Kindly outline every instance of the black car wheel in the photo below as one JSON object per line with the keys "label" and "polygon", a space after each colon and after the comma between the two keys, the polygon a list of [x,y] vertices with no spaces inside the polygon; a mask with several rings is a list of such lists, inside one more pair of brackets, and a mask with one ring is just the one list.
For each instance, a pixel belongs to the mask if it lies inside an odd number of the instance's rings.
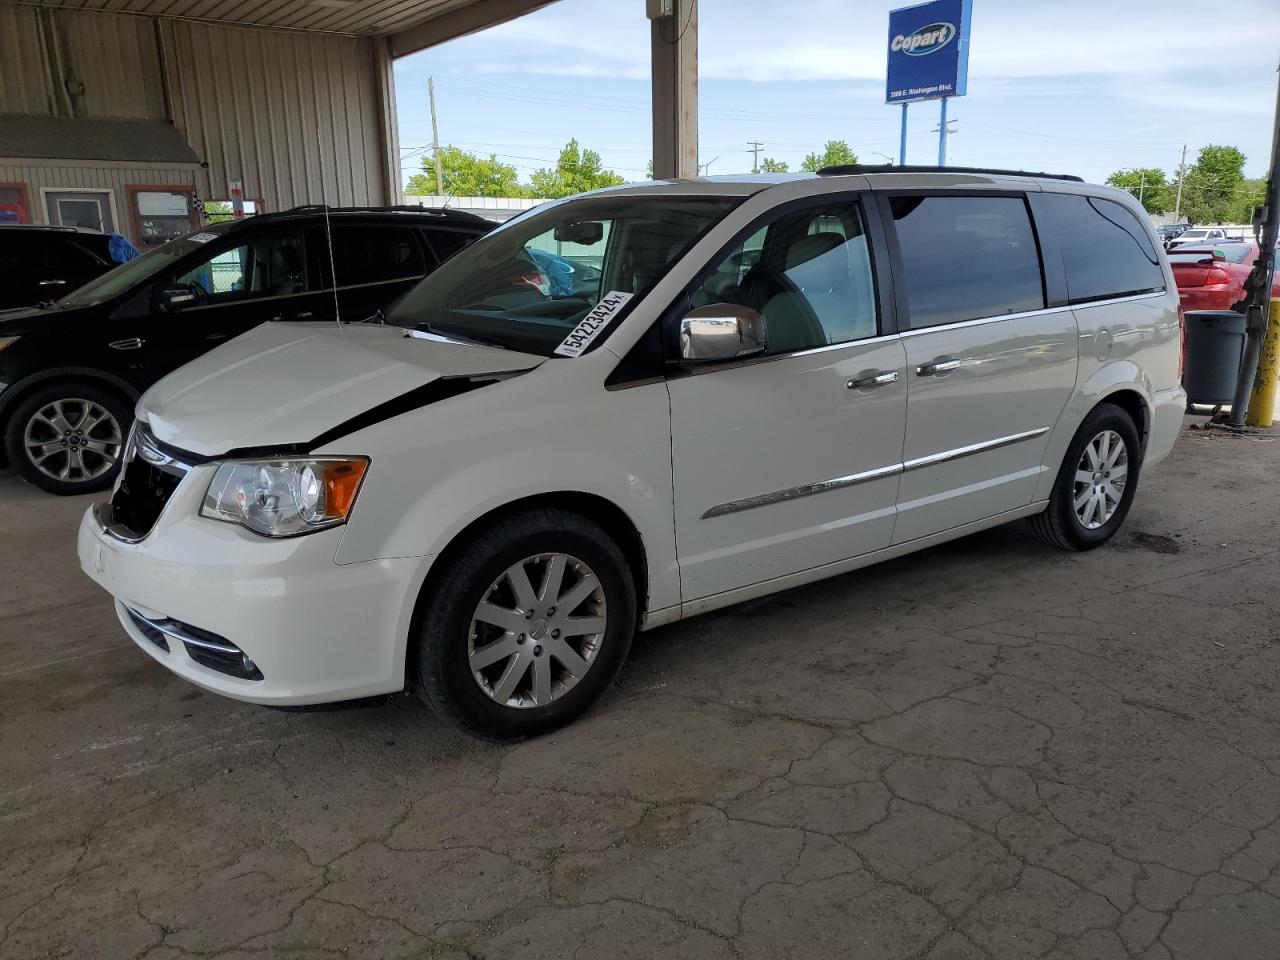
{"label": "black car wheel", "polygon": [[573,720],[591,705],[616,677],[626,657],[636,625],[636,596],[632,573],[620,549],[603,529],[577,514],[557,509],[537,509],[502,520],[477,534],[447,561],[447,570],[427,596],[417,628],[416,687],[420,696],[441,716],[476,735],[507,740],[542,734]]}
{"label": "black car wheel", "polygon": [[88,493],[105,489],[113,483],[120,469],[127,433],[132,420],[132,409],[127,401],[110,390],[85,382],[63,382],[40,387],[18,403],[9,419],[4,439],[7,457],[22,477],[51,493],[69,495]]}
{"label": "black car wheel", "polygon": [[1135,495],[1142,456],[1140,437],[1132,418],[1122,408],[1103,402],[1086,417],[1068,448],[1045,511],[1028,519],[1032,530],[1044,542],[1063,549],[1080,551],[1092,549],[1106,543],[1123,524]]}

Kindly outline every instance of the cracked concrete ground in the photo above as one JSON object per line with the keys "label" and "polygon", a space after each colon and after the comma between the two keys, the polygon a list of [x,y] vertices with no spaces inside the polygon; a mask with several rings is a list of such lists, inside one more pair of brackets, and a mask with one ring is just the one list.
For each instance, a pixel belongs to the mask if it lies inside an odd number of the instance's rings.
{"label": "cracked concrete ground", "polygon": [[619,686],[581,723],[547,738],[506,748],[462,739],[401,696],[380,709],[287,715],[202,694],[169,674],[124,639],[104,594],[78,572],[72,534],[85,500],[57,500],[0,476],[0,583],[0,957],[214,958],[739,958],[1275,960],[1280,954],[1280,709],[1278,444],[1187,432],[1171,461],[1147,474],[1125,532],[1106,549],[1078,556],[1049,551],[1016,525],[881,566],[641,636]]}

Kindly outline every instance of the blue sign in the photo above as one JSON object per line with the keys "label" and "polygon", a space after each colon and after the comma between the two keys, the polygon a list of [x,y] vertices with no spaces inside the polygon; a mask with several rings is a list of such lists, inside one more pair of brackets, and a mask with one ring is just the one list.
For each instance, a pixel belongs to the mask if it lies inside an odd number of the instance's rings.
{"label": "blue sign", "polygon": [[889,20],[886,102],[891,104],[963,96],[966,90],[972,0],[931,0],[925,3],[890,11]]}

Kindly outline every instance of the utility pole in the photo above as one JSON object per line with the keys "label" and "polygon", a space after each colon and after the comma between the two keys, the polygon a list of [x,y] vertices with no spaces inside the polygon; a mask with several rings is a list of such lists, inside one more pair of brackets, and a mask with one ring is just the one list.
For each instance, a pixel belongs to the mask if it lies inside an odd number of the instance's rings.
{"label": "utility pole", "polygon": [[1277,242],[1280,237],[1280,84],[1278,84],[1268,178],[1262,215],[1257,230],[1259,254],[1244,285],[1247,298],[1246,346],[1228,423],[1234,426],[1246,424],[1255,427],[1271,427],[1280,367],[1280,303],[1271,299]]}
{"label": "utility pole", "polygon": [[1138,198],[1140,203],[1142,205],[1145,191],[1145,170],[1141,174],[1139,193]]}
{"label": "utility pole", "polygon": [[939,133],[939,156],[938,167],[946,167],[946,141],[948,135],[953,135],[958,132],[950,126],[958,122],[956,118],[946,119],[945,99],[943,97],[942,118],[938,126],[930,132]]}
{"label": "utility pole", "polygon": [[428,83],[430,109],[433,137],[433,150],[436,179],[436,189],[437,195],[447,195],[444,184],[443,178],[435,100],[433,78],[429,76]]}
{"label": "utility pole", "polygon": [[763,143],[759,141],[749,141],[749,148],[753,155],[753,174],[757,174],[760,172],[759,167],[759,154],[763,147]]}
{"label": "utility pole", "polygon": [[1187,145],[1184,144],[1182,150],[1178,176],[1178,188],[1174,216],[1174,223],[1181,222],[1180,210],[1185,173]]}

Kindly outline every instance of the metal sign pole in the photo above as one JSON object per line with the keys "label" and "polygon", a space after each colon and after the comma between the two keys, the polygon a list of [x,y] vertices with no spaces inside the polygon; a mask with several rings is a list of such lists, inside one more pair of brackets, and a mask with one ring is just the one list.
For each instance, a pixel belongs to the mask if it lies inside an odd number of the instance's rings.
{"label": "metal sign pole", "polygon": [[908,102],[902,102],[901,121],[900,143],[899,160],[899,166],[905,166],[906,160],[907,128]]}
{"label": "metal sign pole", "polygon": [[940,103],[940,118],[939,141],[938,167],[945,167],[946,163],[947,112],[947,108],[948,98],[942,97]]}

